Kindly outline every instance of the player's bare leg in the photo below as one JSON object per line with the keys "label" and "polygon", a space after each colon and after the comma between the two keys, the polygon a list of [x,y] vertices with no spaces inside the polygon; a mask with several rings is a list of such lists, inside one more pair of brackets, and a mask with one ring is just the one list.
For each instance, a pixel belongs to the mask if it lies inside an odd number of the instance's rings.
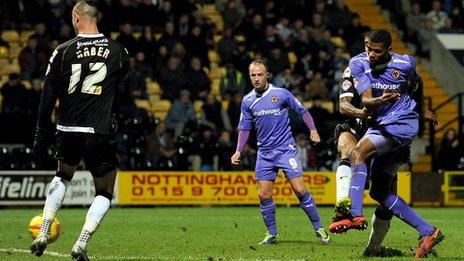
{"label": "player's bare leg", "polygon": [[40,230],[39,234],[36,238],[31,245],[30,249],[31,253],[37,256],[41,256],[47,246],[51,227],[56,214],[59,210],[65,196],[67,187],[69,182],[72,178],[76,169],[76,166],[71,166],[61,161],[58,161],[58,169],[54,177],[50,183],[49,188],[42,215],[43,219]]}
{"label": "player's bare leg", "polygon": [[320,239],[321,243],[326,244],[330,242],[330,237],[320,222],[320,218],[318,213],[316,204],[312,195],[308,192],[304,183],[304,179],[301,175],[300,177],[293,178],[289,180],[292,188],[295,194],[300,202],[300,206],[309,218],[311,222],[317,237]]}
{"label": "player's bare leg", "polygon": [[106,174],[101,177],[94,177],[94,179],[96,194],[95,198],[88,211],[86,216],[86,220],[79,237],[74,246],[71,253],[72,257],[76,260],[82,261],[89,260],[86,252],[87,244],[89,240],[96,230],[99,225],[102,221],[106,214],[111,204],[111,200],[113,196],[114,186],[115,181],[116,177],[116,170],[112,170]]}
{"label": "player's bare leg", "polygon": [[272,196],[272,192],[274,184],[274,180],[258,180],[258,196],[260,200],[260,208],[262,217],[267,229],[267,233],[265,237],[259,244],[262,245],[268,245],[277,243],[277,234],[276,219],[275,215],[276,211],[276,206],[273,200]]}

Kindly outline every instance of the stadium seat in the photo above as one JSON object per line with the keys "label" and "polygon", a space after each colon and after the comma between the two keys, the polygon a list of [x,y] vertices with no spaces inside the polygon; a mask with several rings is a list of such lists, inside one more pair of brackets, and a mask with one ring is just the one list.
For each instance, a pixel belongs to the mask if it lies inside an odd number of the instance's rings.
{"label": "stadium seat", "polygon": [[148,111],[150,111],[150,102],[148,100],[144,99],[135,99],[134,101],[137,107],[140,108],[144,109]]}
{"label": "stadium seat", "polygon": [[148,99],[150,103],[150,104],[154,104],[160,100],[161,100],[161,99],[160,95],[156,94],[150,94],[148,97]]}
{"label": "stadium seat", "polygon": [[1,71],[3,67],[7,66],[10,62],[10,59],[8,58],[0,58],[0,71]]}
{"label": "stadium seat", "polygon": [[228,109],[229,104],[229,100],[223,100],[222,103],[223,109],[226,110]]}
{"label": "stadium seat", "polygon": [[[334,106],[333,102],[329,101],[326,101],[322,102],[322,107],[326,109],[331,113],[335,112],[334,111]],[[303,103],[304,107],[307,108],[307,109],[312,107],[313,105],[313,101],[307,101]]]}
{"label": "stadium seat", "polygon": [[211,69],[210,72],[209,78],[212,80],[216,79],[220,79],[226,72],[226,71],[225,67],[216,67]]}
{"label": "stadium seat", "polygon": [[156,102],[153,106],[154,111],[161,112],[165,112],[169,111],[169,110],[171,106],[171,102],[168,100],[164,99]]}
{"label": "stadium seat", "polygon": [[218,42],[222,39],[222,35],[215,35],[214,34],[213,39],[216,46]]}
{"label": "stadium seat", "polygon": [[131,34],[133,35],[132,36],[137,40],[142,36],[142,33],[140,32],[135,32]]}
{"label": "stadium seat", "polygon": [[19,43],[20,39],[19,37],[19,33],[15,30],[5,30],[2,34],[2,39],[10,43]]}
{"label": "stadium seat", "polygon": [[0,46],[0,59],[5,59],[9,58],[9,50],[8,48],[4,46]]}
{"label": "stadium seat", "polygon": [[236,41],[241,42],[245,42],[246,40],[245,36],[243,35],[236,35],[235,38]]}
{"label": "stadium seat", "polygon": [[26,88],[27,89],[31,89],[32,87],[32,85],[30,81],[28,80],[22,80],[21,82]]}
{"label": "stadium seat", "polygon": [[11,73],[20,73],[20,68],[16,60],[15,62],[7,64],[6,66],[2,66],[2,68],[0,70],[0,75],[7,75]]}
{"label": "stadium seat", "polygon": [[295,53],[293,52],[288,52],[288,57],[290,64],[291,68],[293,69],[298,59]]}
{"label": "stadium seat", "polygon": [[151,81],[146,83],[147,88],[147,92],[149,95],[154,94],[161,95],[162,93],[162,91],[159,84],[157,82]]}
{"label": "stadium seat", "polygon": [[196,100],[195,102],[194,100],[194,109],[197,116],[199,116],[201,113],[201,108],[203,104],[203,101]]}
{"label": "stadium seat", "polygon": [[218,63],[219,61],[219,56],[217,52],[213,50],[209,50],[208,53],[209,61],[210,59],[211,63]]}
{"label": "stadium seat", "polygon": [[10,43],[10,59],[14,60],[15,59],[19,57],[19,54],[22,48],[21,47],[19,43]]}
{"label": "stadium seat", "polygon": [[337,36],[338,37],[331,37],[331,42],[336,45],[336,46],[340,48],[344,48],[346,47],[346,43],[345,42],[342,38]]}
{"label": "stadium seat", "polygon": [[167,111],[153,111],[153,116],[159,118],[160,120],[165,121],[166,117],[168,113]]}
{"label": "stadium seat", "polygon": [[119,32],[111,32],[110,34],[110,38],[114,40],[119,36]]}
{"label": "stadium seat", "polygon": [[214,79],[212,80],[211,89],[213,94],[216,95],[220,94],[220,79]]}
{"label": "stadium seat", "polygon": [[32,30],[28,30],[26,31],[22,31],[20,34],[20,44],[22,45],[26,44],[30,36],[34,34],[36,32]]}

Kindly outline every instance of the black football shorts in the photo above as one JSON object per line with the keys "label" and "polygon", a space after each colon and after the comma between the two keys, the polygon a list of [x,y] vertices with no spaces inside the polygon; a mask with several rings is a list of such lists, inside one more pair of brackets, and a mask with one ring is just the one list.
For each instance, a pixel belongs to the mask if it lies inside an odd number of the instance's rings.
{"label": "black football shorts", "polygon": [[114,170],[116,167],[116,140],[113,134],[95,134],[91,133],[69,132],[57,131],[57,152],[55,158],[71,166],[77,166],[80,162],[83,159],[88,170],[96,177],[102,177],[107,173]]}

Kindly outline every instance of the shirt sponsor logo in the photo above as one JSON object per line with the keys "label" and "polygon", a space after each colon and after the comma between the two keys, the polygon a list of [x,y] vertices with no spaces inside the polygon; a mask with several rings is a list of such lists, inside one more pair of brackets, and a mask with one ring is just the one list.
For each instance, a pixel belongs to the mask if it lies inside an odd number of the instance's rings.
{"label": "shirt sponsor logo", "polygon": [[398,90],[400,89],[400,84],[384,84],[377,82],[373,84],[372,83],[372,88],[376,89],[380,89],[385,90],[385,89]]}
{"label": "shirt sponsor logo", "polygon": [[80,42],[79,40],[77,43],[77,49],[80,49],[81,47],[90,46],[90,45],[95,46],[108,46],[108,39],[96,39],[98,40],[88,41]]}
{"label": "shirt sponsor logo", "polygon": [[276,108],[277,109],[258,110],[260,111],[253,112],[253,116],[258,117],[258,116],[271,115],[278,116],[282,114],[282,110],[281,112],[280,108]]}

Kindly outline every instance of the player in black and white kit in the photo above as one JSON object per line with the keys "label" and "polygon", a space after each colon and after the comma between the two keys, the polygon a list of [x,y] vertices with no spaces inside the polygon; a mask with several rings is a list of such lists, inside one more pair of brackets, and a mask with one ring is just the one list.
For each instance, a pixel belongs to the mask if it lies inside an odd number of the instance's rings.
{"label": "player in black and white kit", "polygon": [[344,215],[350,212],[346,205],[351,205],[349,195],[351,176],[351,171],[349,155],[350,150],[354,147],[367,129],[363,123],[363,119],[367,116],[367,109],[362,106],[361,98],[354,87],[354,85],[349,66],[344,71],[339,93],[339,107],[341,115],[344,117],[343,121],[335,127],[334,139],[340,159],[339,165],[336,172],[336,201],[335,212],[333,218],[334,222],[344,217]]}
{"label": "player in black and white kit", "polygon": [[46,147],[45,137],[47,133],[47,127],[57,100],[59,104],[57,111],[57,152],[58,168],[56,174],[51,183],[43,211],[43,221],[39,235],[31,245],[31,253],[40,256],[46,248],[52,222],[63,201],[68,184],[71,180],[78,164],[83,158],[94,179],[96,193],[94,200],[87,213],[86,220],[79,237],[72,250],[71,255],[78,260],[88,260],[86,252],[87,242],[101,222],[109,208],[112,199],[116,174],[116,145],[112,121],[114,100],[126,87],[125,80],[127,76],[129,56],[127,51],[123,46],[99,33],[97,26],[97,18],[98,10],[93,2],[79,0],[74,7],[72,13],[72,22],[77,34],[75,38],[57,47],[50,59],[46,74],[43,92],[39,108],[37,128],[34,144],[34,150],[36,154],[42,153]]}

